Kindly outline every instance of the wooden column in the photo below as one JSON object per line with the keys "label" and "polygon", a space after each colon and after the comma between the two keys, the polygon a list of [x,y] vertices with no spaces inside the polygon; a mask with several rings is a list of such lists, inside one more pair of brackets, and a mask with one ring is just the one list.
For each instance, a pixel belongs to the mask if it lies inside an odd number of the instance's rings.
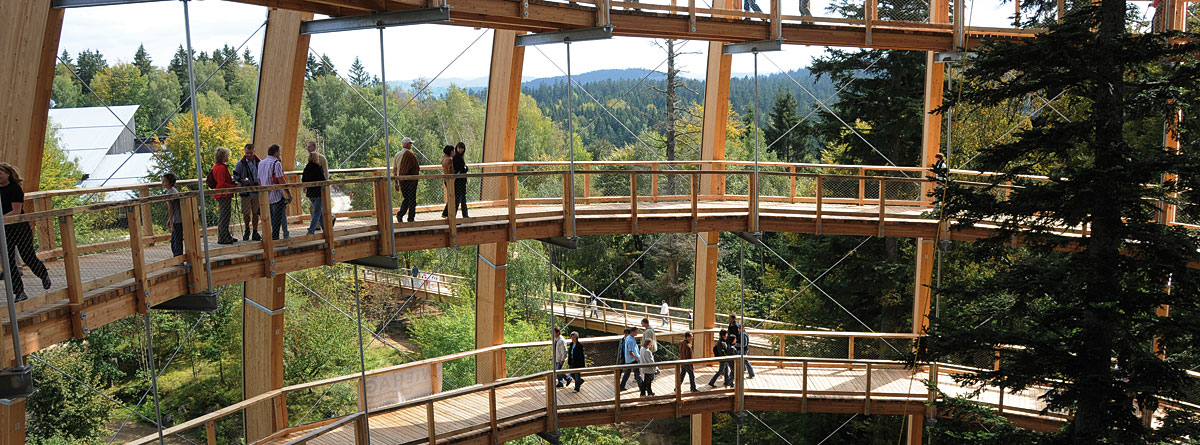
{"label": "wooden column", "polygon": [[296,165],[297,135],[299,123],[309,41],[309,36],[300,34],[300,21],[312,19],[314,14],[271,8],[269,12],[264,44],[264,51],[261,57],[261,66],[252,141],[261,154],[272,144],[278,144],[281,148],[280,156],[284,171],[294,170]]}
{"label": "wooden column", "polygon": [[[942,105],[945,81],[945,72],[946,64],[934,62],[934,52],[927,52],[926,59],[926,65],[924,103],[924,116],[923,123],[921,167],[929,167],[934,161],[934,155],[940,152],[942,144],[942,115],[929,113]],[[949,24],[949,5],[948,0],[931,0],[929,9],[930,23],[939,24]],[[922,185],[922,197],[927,202],[932,203],[932,197],[927,196],[934,190],[933,184],[927,182]]]}
{"label": "wooden column", "polygon": [[921,335],[929,324],[931,301],[931,289],[936,246],[935,240],[918,238],[915,259],[915,271],[913,295],[913,306],[912,333]]}
{"label": "wooden column", "polygon": [[[286,275],[280,274],[270,278],[258,278],[244,282],[244,297],[268,309],[279,313],[272,315],[247,302],[243,304],[243,364],[244,397],[249,398],[283,387],[283,363],[284,327],[285,283]],[[245,426],[247,442],[252,442],[268,436],[287,426],[281,419],[286,419],[286,408],[280,400],[273,403],[265,402],[245,410]],[[281,410],[285,415],[279,416]]]}
{"label": "wooden column", "polygon": [[923,442],[924,415],[908,415],[907,418],[908,424],[907,445],[921,445]]}
{"label": "wooden column", "polygon": [[0,445],[21,445],[25,443],[26,422],[25,409],[25,399],[18,399],[16,400],[10,400],[8,404],[0,404],[0,426],[3,430],[0,434]]}
{"label": "wooden column", "polygon": [[[515,143],[524,48],[516,45],[517,31],[495,30],[494,34],[485,121],[483,155],[483,162],[506,162],[515,160]],[[504,311],[506,299],[506,283],[507,243],[480,244],[477,262],[476,299],[476,348],[504,344]],[[488,383],[506,376],[505,355],[502,350],[480,356],[476,360],[476,382]],[[484,180],[482,187],[482,200],[509,199],[510,179],[495,178]],[[503,167],[484,168],[484,173],[505,171]],[[509,206],[510,211],[515,211],[515,207]]]}
{"label": "wooden column", "polygon": [[[729,111],[729,93],[732,56],[722,54],[722,42],[709,42],[706,76],[705,99],[702,118],[701,160],[724,160]],[[697,237],[695,268],[693,329],[710,329],[715,327],[715,302],[719,232],[700,232]],[[712,414],[698,414],[691,416],[691,444],[696,445],[712,445]],[[724,178],[711,175],[700,175],[698,195],[723,195],[725,188]],[[695,342],[693,348],[694,357],[712,357],[713,334],[694,335]],[[716,0],[713,8],[729,8],[731,2],[727,0]],[[701,164],[701,168],[707,170],[724,169],[718,164]]]}
{"label": "wooden column", "polygon": [[0,69],[0,103],[5,104],[0,109],[0,158],[14,165],[22,174],[24,191],[28,193],[39,189],[40,175],[50,96],[64,11],[50,8],[50,0],[0,1],[0,51],[7,63],[5,69]]}

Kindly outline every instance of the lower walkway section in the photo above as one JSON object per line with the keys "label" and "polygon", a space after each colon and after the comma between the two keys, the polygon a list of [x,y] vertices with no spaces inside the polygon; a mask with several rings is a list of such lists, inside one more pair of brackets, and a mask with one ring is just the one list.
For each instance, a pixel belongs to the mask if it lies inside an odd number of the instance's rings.
{"label": "lower walkway section", "polygon": [[[488,385],[478,385],[373,410],[368,421],[372,442],[394,444],[442,443],[493,443],[565,427],[684,416],[699,413],[741,410],[882,414],[926,414],[931,396],[924,383],[930,379],[927,369],[909,370],[899,364],[881,361],[800,360],[759,357],[752,361],[755,378],[733,379],[731,387],[724,387],[724,378],[718,378],[716,387],[707,385],[719,368],[712,359],[664,363],[652,383],[654,396],[640,396],[633,375],[629,378],[627,391],[619,391],[618,367],[585,368],[583,375],[585,382],[577,394],[569,387],[555,388],[549,372],[511,379]],[[1040,412],[1044,405],[1037,399],[1046,391],[1041,387],[1003,396],[994,388],[984,388],[979,394],[971,395],[977,388],[964,387],[952,381],[953,369],[944,368],[940,373],[940,389],[948,395],[961,395],[996,407],[1021,426],[1042,430],[1056,429],[1066,416]],[[354,444],[356,423],[331,421],[285,430],[265,443]],[[682,382],[676,380],[677,370],[691,363],[695,368],[697,392],[691,392],[686,376]],[[743,365],[725,362],[740,369]]]}

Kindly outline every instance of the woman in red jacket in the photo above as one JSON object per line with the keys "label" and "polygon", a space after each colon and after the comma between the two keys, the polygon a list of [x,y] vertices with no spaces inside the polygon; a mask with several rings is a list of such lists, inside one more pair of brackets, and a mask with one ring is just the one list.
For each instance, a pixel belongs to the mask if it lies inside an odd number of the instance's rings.
{"label": "woman in red jacket", "polygon": [[[230,226],[232,193],[218,194],[213,195],[218,205],[218,244],[233,244],[237,240],[231,235]],[[216,161],[212,171],[212,175],[216,182],[215,189],[226,189],[235,187],[227,165],[230,155],[229,149],[222,147],[218,147],[215,154]]]}

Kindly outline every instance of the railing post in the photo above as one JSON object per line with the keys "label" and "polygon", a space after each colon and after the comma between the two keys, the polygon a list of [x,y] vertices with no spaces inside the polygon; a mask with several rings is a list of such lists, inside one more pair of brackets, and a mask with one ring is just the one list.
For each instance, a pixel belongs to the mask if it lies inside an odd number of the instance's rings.
{"label": "railing post", "polygon": [[573,180],[573,176],[570,171],[565,171],[562,179],[563,187],[563,208],[564,214],[563,235],[569,237],[576,235],[575,222],[575,201]]}
{"label": "railing post", "polygon": [[818,235],[822,234],[822,215],[823,193],[823,176],[819,173],[816,178],[816,192],[815,190],[816,198],[816,234]]}
{"label": "railing post", "polygon": [[[70,307],[72,332],[75,338],[83,338],[86,334],[86,327],[82,307],[82,291],[81,274],[75,234],[73,215],[59,216],[59,223],[63,253],[64,266],[67,283],[66,289]],[[136,220],[130,221],[131,234],[140,230]],[[130,208],[130,214],[136,214],[136,208]],[[135,294],[143,289],[139,283],[138,288]],[[135,241],[132,237],[131,244]],[[140,242],[140,238],[136,241]]]}
{"label": "railing post", "polygon": [[[782,334],[779,335],[779,357],[786,357],[786,345],[785,341],[786,337]],[[779,367],[782,368],[784,364],[780,363]]]}
{"label": "railing post", "polygon": [[333,203],[329,186],[321,187],[322,213],[322,230],[326,246],[325,253],[325,259],[326,265],[330,266],[334,265],[335,246],[333,229],[334,225],[333,221],[332,208]]}
{"label": "railing post", "polygon": [[207,445],[217,445],[216,432],[215,421],[210,420],[205,423],[206,435],[206,441]]}
{"label": "railing post", "polygon": [[879,237],[883,237],[885,234],[885,220],[886,218],[885,213],[886,203],[885,186],[886,182],[881,175],[879,182]]}
{"label": "railing post", "polygon": [[591,180],[591,174],[587,173],[590,168],[589,164],[582,164],[582,172],[579,173],[583,175],[584,180],[584,184],[582,192],[582,197],[584,202],[586,203],[590,202]]}
{"label": "railing post", "polygon": [[675,407],[674,412],[675,417],[680,417],[681,413],[682,397],[682,384],[681,365],[677,364],[674,366],[675,378],[675,386],[674,390],[675,394]]}
{"label": "railing post", "polygon": [[690,175],[691,197],[691,228],[693,233],[698,233],[698,198],[699,182],[700,178],[698,173],[694,173]]}
{"label": "railing post", "polygon": [[456,215],[457,211],[457,206],[456,197],[454,191],[454,179],[450,177],[443,178],[443,184],[446,207],[446,215],[449,233],[449,243],[451,247],[457,247]]}
{"label": "railing post", "polygon": [[750,174],[749,179],[748,198],[749,202],[748,223],[748,231],[753,232],[759,232],[758,224],[759,208],[758,178],[756,174]]}
{"label": "railing post", "polygon": [[392,208],[392,203],[388,201],[390,183],[384,178],[378,178],[373,181],[375,212],[377,228],[380,235],[378,249],[378,255],[389,255],[394,252],[393,243],[395,238],[395,234],[389,230],[393,227],[391,223],[393,217]]}
{"label": "railing post", "polygon": [[369,443],[368,425],[367,421],[368,413],[364,413],[355,418],[354,422],[355,444],[358,445],[368,445]]}
{"label": "railing post", "polygon": [[743,374],[744,366],[744,362],[740,356],[732,356],[734,364],[733,369],[736,374],[735,383],[735,398],[733,410],[739,412],[743,411],[744,407],[744,378]]}
{"label": "railing post", "polygon": [[636,171],[632,171],[630,175],[630,180],[631,214],[631,230],[633,234],[638,234],[638,183]]}
{"label": "railing post", "polygon": [[498,443],[498,432],[497,411],[496,390],[494,386],[489,388],[489,423],[491,438],[489,441],[490,444]]}
{"label": "railing post", "polygon": [[[771,12],[770,27],[770,39],[780,39],[782,31],[781,5],[779,0],[771,0],[770,3]],[[803,1],[807,0],[800,0]]]}
{"label": "railing post", "polygon": [[201,226],[198,211],[198,198],[190,197],[183,199],[181,203],[181,217],[183,221],[184,255],[189,265],[190,276],[189,283],[189,292],[196,292],[205,287],[205,275],[201,239],[201,235],[207,228]]}
{"label": "railing post", "polygon": [[621,394],[620,387],[620,383],[621,369],[614,370],[613,386],[614,398],[613,423],[619,423],[620,421]]}
{"label": "railing post", "polygon": [[428,443],[432,445],[436,443],[436,428],[434,410],[434,405],[432,401],[426,403]]}
{"label": "railing post", "polygon": [[864,410],[864,414],[870,415],[870,403],[872,380],[872,363],[868,362],[866,365],[866,384],[865,393]]}
{"label": "railing post", "polygon": [[848,359],[854,360],[855,341],[855,337],[851,336],[848,339]]}
{"label": "railing post", "polygon": [[259,191],[258,201],[260,208],[260,227],[262,230],[262,240],[264,276],[271,277],[275,275],[274,270],[275,260],[274,241],[272,234],[271,216],[269,198],[269,192],[265,191]]}
{"label": "railing post", "polygon": [[[54,219],[45,219],[36,221],[33,225],[36,228],[39,250],[47,251],[55,249],[54,224]],[[52,209],[52,197],[33,198],[32,211],[47,211]]]}
{"label": "railing post", "polygon": [[807,413],[808,391],[808,374],[809,362],[806,360],[802,362],[802,394],[801,413]]}
{"label": "railing post", "polygon": [[516,241],[517,219],[517,212],[516,208],[517,200],[517,194],[516,189],[518,179],[515,173],[505,176],[506,182],[508,214],[508,221],[509,225],[508,236],[509,241]]}
{"label": "railing post", "polygon": [[[144,231],[144,235],[148,237],[153,237],[153,224],[150,204],[142,204],[140,208],[142,219],[142,226]],[[139,190],[141,198],[147,198],[151,196],[151,189],[148,184]],[[153,246],[155,242],[149,241],[146,246]]]}
{"label": "railing post", "polygon": [[[865,204],[865,189],[866,185],[865,175],[866,171],[865,168],[860,167],[858,170],[859,181],[858,194],[858,202],[857,204],[861,206]],[[870,0],[866,0],[869,2]]]}
{"label": "railing post", "polygon": [[1004,410],[1004,398],[1005,392],[1003,387],[999,385],[998,390],[998,404],[997,408],[999,414],[1003,414]]}
{"label": "railing post", "polygon": [[557,372],[553,370],[547,374],[545,385],[546,385],[546,405],[547,409],[546,424],[546,431],[551,432],[557,431],[557,403],[555,383]]}
{"label": "railing post", "polygon": [[[791,166],[790,169],[791,174],[789,177],[790,183],[789,202],[793,205],[796,201],[796,196],[797,180],[796,175],[797,171],[795,166]],[[773,0],[773,2],[777,3],[776,0]],[[777,7],[773,4],[773,8]]]}
{"label": "railing post", "polygon": [[651,163],[651,202],[658,202],[659,192],[659,181],[657,172],[658,170],[658,163]]}

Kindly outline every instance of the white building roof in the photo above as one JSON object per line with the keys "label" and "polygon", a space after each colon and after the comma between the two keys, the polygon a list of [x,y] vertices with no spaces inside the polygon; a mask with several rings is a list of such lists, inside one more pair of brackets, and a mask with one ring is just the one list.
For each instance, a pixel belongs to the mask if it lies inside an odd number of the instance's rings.
{"label": "white building roof", "polygon": [[123,105],[108,107],[58,108],[49,110],[49,120],[58,130],[59,147],[70,157],[78,161],[80,169],[89,178],[78,184],[80,188],[144,183],[152,165],[151,153],[128,153],[108,154],[123,133],[132,136],[135,132],[133,119],[139,105]]}

